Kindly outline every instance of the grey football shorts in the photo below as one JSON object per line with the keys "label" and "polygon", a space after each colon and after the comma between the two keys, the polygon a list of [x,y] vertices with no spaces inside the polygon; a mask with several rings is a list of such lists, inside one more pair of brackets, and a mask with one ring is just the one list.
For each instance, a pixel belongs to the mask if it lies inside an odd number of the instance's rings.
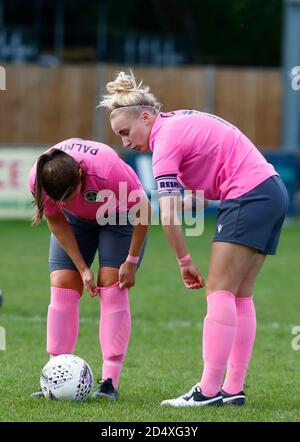
{"label": "grey football shorts", "polygon": [[288,208],[288,194],[284,184],[279,176],[272,176],[252,190],[237,198],[222,201],[218,210],[214,237],[213,241],[234,243],[244,245],[256,249],[258,253],[269,255],[275,255],[280,236],[281,230]]}
{"label": "grey football shorts", "polygon": [[[133,227],[129,222],[125,225],[109,225],[101,226],[95,221],[84,220],[75,216],[68,212],[65,212],[65,216],[72,229],[78,244],[81,253],[87,265],[90,267],[98,250],[99,258],[99,263],[100,267],[108,267],[119,268],[126,259],[129,251],[133,231]],[[76,266],[64,250],[52,232],[50,239],[49,260],[49,272],[62,269],[76,270]],[[144,252],[145,243],[139,262],[140,265]]]}

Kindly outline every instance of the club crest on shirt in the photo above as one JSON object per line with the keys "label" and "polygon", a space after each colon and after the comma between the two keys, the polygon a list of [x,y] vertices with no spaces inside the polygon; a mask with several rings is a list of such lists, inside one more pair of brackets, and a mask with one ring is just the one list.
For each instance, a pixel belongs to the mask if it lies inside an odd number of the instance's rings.
{"label": "club crest on shirt", "polygon": [[92,190],[84,192],[84,200],[91,203],[95,203],[97,198],[98,191]]}

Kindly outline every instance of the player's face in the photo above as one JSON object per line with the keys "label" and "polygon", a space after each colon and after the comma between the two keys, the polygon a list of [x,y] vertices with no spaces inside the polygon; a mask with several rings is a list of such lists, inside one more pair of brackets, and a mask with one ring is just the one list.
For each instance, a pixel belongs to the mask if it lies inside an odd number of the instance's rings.
{"label": "player's face", "polygon": [[134,116],[127,112],[122,112],[111,120],[111,124],[112,128],[116,135],[121,137],[122,141],[124,147],[135,151],[142,152],[146,152],[149,148],[149,139],[152,126],[155,119],[155,116],[147,112],[143,112],[137,117]]}

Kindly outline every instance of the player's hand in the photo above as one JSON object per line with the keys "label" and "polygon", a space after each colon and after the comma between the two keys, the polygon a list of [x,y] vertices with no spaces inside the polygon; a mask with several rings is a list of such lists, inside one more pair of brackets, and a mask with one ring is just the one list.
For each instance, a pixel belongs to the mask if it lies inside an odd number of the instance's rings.
{"label": "player's hand", "polygon": [[183,282],[186,287],[186,288],[193,289],[199,289],[204,287],[204,280],[201,273],[196,267],[193,263],[191,259],[190,261],[185,264],[181,266],[181,274]]}
{"label": "player's hand", "polygon": [[135,284],[135,275],[137,267],[136,264],[134,264],[126,261],[120,266],[119,273],[119,286],[121,289],[124,288],[128,288],[128,289],[134,286]]}
{"label": "player's hand", "polygon": [[92,272],[88,268],[82,272],[81,275],[83,283],[86,289],[91,297],[97,296],[99,293],[98,288],[95,284],[94,281],[94,277]]}

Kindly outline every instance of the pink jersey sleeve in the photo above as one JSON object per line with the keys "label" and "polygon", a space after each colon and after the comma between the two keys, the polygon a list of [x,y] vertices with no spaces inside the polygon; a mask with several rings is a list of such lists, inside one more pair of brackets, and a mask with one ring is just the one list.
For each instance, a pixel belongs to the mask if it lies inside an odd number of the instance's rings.
{"label": "pink jersey sleeve", "polygon": [[154,149],[152,162],[153,166],[153,174],[155,178],[166,175],[177,175],[179,171],[179,167],[183,158],[184,148],[177,140],[181,138],[177,136],[177,131],[173,124],[172,130],[164,127],[156,138],[155,143],[155,149]]}
{"label": "pink jersey sleeve", "polygon": [[[46,195],[44,195],[44,215],[47,216],[51,216],[60,213],[60,210],[57,204],[53,201]],[[36,174],[36,165],[35,163],[31,170],[29,176],[29,187],[32,194],[34,194],[34,190]]]}

